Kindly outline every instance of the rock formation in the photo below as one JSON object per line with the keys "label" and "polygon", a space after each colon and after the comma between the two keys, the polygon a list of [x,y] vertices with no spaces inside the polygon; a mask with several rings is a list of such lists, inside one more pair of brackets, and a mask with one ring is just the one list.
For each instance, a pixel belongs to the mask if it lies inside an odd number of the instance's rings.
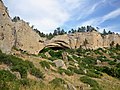
{"label": "rock formation", "polygon": [[14,47],[21,50],[31,54],[37,54],[45,47],[68,48],[73,49],[81,47],[84,48],[94,49],[106,47],[110,47],[110,45],[113,41],[115,46],[117,43],[120,44],[120,35],[118,34],[111,34],[103,36],[98,32],[94,31],[90,32],[83,32],[79,33],[69,34],[60,35],[56,36],[50,40],[46,40],[39,36],[26,22],[22,20],[12,21],[8,13],[7,9],[4,5],[2,1],[0,0],[0,49],[5,53],[11,53],[12,48]]}
{"label": "rock formation", "polygon": [[102,36],[99,32],[95,31],[91,31],[93,32],[85,32],[70,34],[60,35],[55,37],[49,41],[46,45],[46,47],[60,47],[64,48],[67,47],[65,48],[75,49],[81,47],[87,49],[85,48],[94,49],[106,47],[110,47],[110,45],[113,41],[115,46],[117,44],[119,44],[120,46],[120,35],[118,34],[110,34]]}
{"label": "rock formation", "polygon": [[20,20],[14,23],[15,31],[16,40],[15,43],[15,47],[22,50],[26,51],[27,53],[34,54],[38,54],[40,50],[42,50],[44,48],[44,44],[40,41],[43,41],[41,37],[34,31],[33,30],[27,23],[22,20]]}
{"label": "rock formation", "polygon": [[14,43],[13,28],[14,26],[9,16],[7,9],[4,5],[2,1],[0,0],[0,48],[2,51],[2,52],[6,53],[10,53],[11,51],[11,49]]}
{"label": "rock formation", "polygon": [[12,21],[8,13],[7,9],[4,5],[2,1],[0,0],[0,48],[2,51],[2,52],[6,53],[10,53],[12,48],[15,47],[22,50],[27,52],[31,54],[38,54],[41,49],[43,49],[44,46],[42,42],[43,42],[42,38],[35,32],[33,30],[27,23],[22,20],[17,20],[16,22],[12,22]]}

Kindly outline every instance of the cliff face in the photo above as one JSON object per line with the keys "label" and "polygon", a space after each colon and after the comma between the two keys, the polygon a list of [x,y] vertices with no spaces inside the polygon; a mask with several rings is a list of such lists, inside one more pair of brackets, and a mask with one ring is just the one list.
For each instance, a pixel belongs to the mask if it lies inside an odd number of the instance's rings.
{"label": "cliff face", "polygon": [[46,44],[46,47],[60,47],[65,48],[65,47],[73,49],[81,47],[84,48],[94,49],[106,47],[110,47],[110,45],[113,41],[114,43],[114,45],[119,44],[120,44],[120,35],[115,34],[111,34],[103,36],[98,32],[94,31],[90,32],[84,32],[72,34],[65,35],[61,35],[57,36],[50,40],[48,44]]}
{"label": "cliff face", "polygon": [[41,44],[42,39],[38,34],[34,32],[32,28],[25,22],[23,20],[19,20],[16,22],[12,22],[11,18],[9,16],[7,9],[4,5],[2,1],[0,0],[0,48],[2,51],[2,52],[6,53],[10,53],[12,49],[12,47],[15,47],[24,51],[26,51],[31,54],[35,54],[39,53],[40,50],[43,49],[44,46],[42,42]]}
{"label": "cliff face", "polygon": [[11,51],[11,49],[14,43],[13,28],[14,26],[11,20],[7,11],[7,9],[4,5],[2,1],[0,0],[0,48],[2,51],[2,52],[6,53],[10,53]]}
{"label": "cliff face", "polygon": [[41,37],[34,31],[33,30],[27,23],[21,20],[18,21],[14,23],[15,29],[16,30],[15,33],[16,40],[15,41],[15,47],[19,49],[21,49],[28,52],[28,53],[33,54],[38,54],[40,50],[42,50],[44,48],[44,44],[40,42],[42,42],[43,41]]}

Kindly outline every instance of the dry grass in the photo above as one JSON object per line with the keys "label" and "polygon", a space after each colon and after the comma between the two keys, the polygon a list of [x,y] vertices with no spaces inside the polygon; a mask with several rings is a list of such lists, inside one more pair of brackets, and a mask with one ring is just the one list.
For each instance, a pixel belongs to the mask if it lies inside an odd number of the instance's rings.
{"label": "dry grass", "polygon": [[101,79],[96,79],[100,85],[103,90],[120,90],[120,80],[117,79],[107,75],[108,74],[103,74],[103,78],[102,76]]}

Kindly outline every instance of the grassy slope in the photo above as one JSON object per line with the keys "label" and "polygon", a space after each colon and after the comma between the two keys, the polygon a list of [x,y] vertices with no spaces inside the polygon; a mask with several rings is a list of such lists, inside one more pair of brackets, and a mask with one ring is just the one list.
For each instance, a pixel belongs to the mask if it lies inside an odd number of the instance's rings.
{"label": "grassy slope", "polygon": [[[85,74],[78,74],[74,73],[70,75],[64,74],[66,73],[60,74],[58,73],[58,69],[55,67],[51,65],[50,64],[50,69],[47,69],[41,66],[40,63],[42,61],[51,61],[51,58],[50,59],[47,57],[42,56],[42,58],[39,56],[29,55],[25,53],[21,53],[18,51],[16,51],[14,50],[15,55],[25,60],[30,61],[34,64],[35,67],[39,69],[43,72],[45,76],[44,80],[42,80],[42,84],[40,80],[39,82],[36,77],[30,74],[27,75],[29,76],[28,78],[33,81],[31,81],[29,86],[26,86],[20,85],[20,90],[66,90],[62,87],[59,87],[59,86],[56,88],[53,87],[55,86],[49,83],[49,82],[56,78],[61,78],[66,81],[64,82],[69,82],[71,83],[79,90],[79,87],[81,87],[85,90],[89,90],[93,87],[91,87],[87,84],[80,81],[80,77],[85,76],[90,76],[90,78],[97,81],[102,90],[119,90],[120,88],[120,80],[103,73],[102,73],[103,75],[98,78],[94,78],[96,74],[95,75],[91,74],[93,75]],[[81,51],[82,50],[74,51],[75,50],[71,51],[67,50],[66,53],[67,51],[70,57],[71,55],[73,60],[69,61],[69,65],[70,63],[72,64],[67,66],[74,66],[75,68],[74,63],[75,63],[74,60],[79,61],[79,58],[84,57],[84,58],[88,56],[89,56],[95,59],[96,60],[98,56],[106,56],[106,58],[110,60],[114,60],[114,58],[111,58],[111,53],[115,53],[114,57],[117,53],[118,57],[120,54],[120,50],[111,50],[107,49],[103,51],[102,50],[92,51],[83,51],[85,50]],[[52,60],[54,60],[60,57],[60,58],[62,57],[58,54],[56,55],[55,53],[55,57],[51,57],[53,58]],[[88,64],[92,62],[87,62],[85,58],[84,60],[85,61],[84,63]],[[85,67],[80,64],[82,67],[83,68],[87,69],[89,71],[90,69]],[[114,65],[112,65],[106,64],[110,67],[114,67]],[[78,57],[77,59],[74,55],[77,55]],[[45,55],[45,52],[43,52],[43,55]],[[37,83],[33,82],[37,80]],[[48,52],[49,52],[49,50],[45,51]],[[93,61],[92,64],[94,63]],[[55,50],[54,52],[56,52]],[[96,65],[95,63],[94,65]],[[6,66],[5,64],[4,66]],[[56,57],[57,56],[59,57]]]}

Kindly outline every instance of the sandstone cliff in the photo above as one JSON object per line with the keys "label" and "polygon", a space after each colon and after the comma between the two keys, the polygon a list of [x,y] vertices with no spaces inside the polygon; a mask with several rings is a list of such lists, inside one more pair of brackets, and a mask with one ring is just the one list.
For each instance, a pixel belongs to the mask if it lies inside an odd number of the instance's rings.
{"label": "sandstone cliff", "polygon": [[94,49],[106,47],[110,47],[110,45],[113,41],[114,43],[114,45],[119,44],[120,44],[120,35],[118,34],[110,34],[103,36],[98,32],[97,31],[94,31],[90,32],[84,32],[71,34],[65,35],[60,35],[55,37],[49,41],[50,42],[46,44],[46,47],[56,47],[69,48],[73,49],[81,47],[84,48]]}
{"label": "sandstone cliff", "polygon": [[10,53],[11,51],[11,49],[14,43],[13,28],[14,26],[11,20],[7,11],[7,9],[4,5],[2,1],[0,1],[0,48],[2,51],[2,52],[6,53]]}
{"label": "sandstone cliff", "polygon": [[22,20],[20,20],[14,23],[15,29],[15,34],[16,38],[15,45],[16,48],[21,49],[28,52],[28,53],[33,54],[38,54],[40,50],[42,50],[44,48],[44,44],[42,43],[43,41],[41,37],[34,31],[33,30],[27,23]]}
{"label": "sandstone cliff", "polygon": [[0,0],[0,48],[2,51],[2,52],[6,53],[10,53],[13,47],[15,47],[22,50],[27,52],[31,54],[38,54],[41,49],[43,49],[44,45],[42,42],[43,42],[42,38],[36,33],[33,30],[27,23],[22,20],[19,20],[15,22],[12,22],[12,21],[8,13],[7,9],[4,5],[2,1]]}

